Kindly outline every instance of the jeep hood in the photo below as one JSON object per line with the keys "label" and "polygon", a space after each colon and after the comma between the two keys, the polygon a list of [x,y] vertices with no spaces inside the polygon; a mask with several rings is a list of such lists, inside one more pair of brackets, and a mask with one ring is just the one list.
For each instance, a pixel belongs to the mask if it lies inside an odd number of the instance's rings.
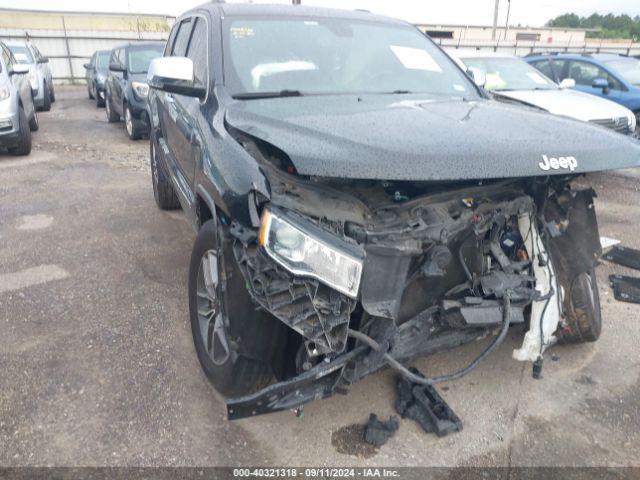
{"label": "jeep hood", "polygon": [[[447,101],[416,95],[319,95],[313,96],[244,100],[235,101],[228,106],[224,116],[229,125],[275,146],[288,155],[299,174],[305,175],[346,178],[426,181],[501,178],[589,172],[640,166],[640,141],[597,126],[566,118],[557,117],[532,109],[487,100],[465,101],[457,99]],[[549,158],[575,157],[577,167],[545,170],[540,167],[544,155]]]}

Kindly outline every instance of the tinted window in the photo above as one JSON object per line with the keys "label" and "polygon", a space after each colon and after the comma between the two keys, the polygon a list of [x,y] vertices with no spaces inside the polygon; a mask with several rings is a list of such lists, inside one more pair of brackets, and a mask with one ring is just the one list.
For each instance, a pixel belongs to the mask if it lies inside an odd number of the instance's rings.
{"label": "tinted window", "polygon": [[119,64],[119,50],[114,50],[111,52],[110,63]]}
{"label": "tinted window", "polygon": [[454,62],[440,50],[423,34],[413,27],[402,24],[382,23],[339,18],[310,19],[290,17],[251,17],[243,18],[234,16],[224,19],[223,30],[225,82],[233,94],[276,92],[283,90],[297,90],[303,93],[388,93],[399,91],[450,97],[468,97],[478,95],[469,78],[455,66]]}
{"label": "tinted window", "polygon": [[11,46],[9,48],[14,55],[16,59],[18,64],[29,64],[34,63],[34,60],[30,50],[25,46]]}
{"label": "tinted window", "polygon": [[195,24],[189,46],[187,56],[193,61],[194,67],[194,83],[198,86],[206,86],[207,78],[207,28],[206,21],[202,18],[197,18]]}
{"label": "tinted window", "polygon": [[128,70],[130,73],[137,74],[146,73],[152,60],[161,56],[164,48],[164,45],[158,45],[150,46],[142,46],[130,47],[128,51]]}
{"label": "tinted window", "polygon": [[182,21],[179,30],[176,36],[175,42],[172,51],[172,56],[177,56],[182,57],[186,56],[187,46],[188,46],[191,30],[191,18]]}
{"label": "tinted window", "polygon": [[550,62],[547,60],[542,60],[540,61],[532,62],[532,65],[548,77],[553,79],[554,77]]}
{"label": "tinted window", "polygon": [[608,62],[606,63],[627,81],[633,85],[640,86],[640,60],[632,58],[621,58],[621,59]]}
{"label": "tinted window", "polygon": [[95,65],[98,70],[104,70],[108,69],[109,59],[109,55],[108,51],[103,53],[98,53],[94,61]]}
{"label": "tinted window", "polygon": [[575,80],[577,85],[589,86],[593,86],[593,81],[597,78],[602,78],[607,80],[611,88],[616,89],[621,89],[619,82],[606,71],[594,64],[588,62],[578,61],[571,61],[569,67],[569,77]]}
{"label": "tinted window", "polygon": [[478,58],[472,57],[462,59],[466,66],[477,68],[486,73],[486,81],[485,88],[488,90],[498,91],[503,90],[523,90],[558,89],[557,85],[523,60],[516,58]]}

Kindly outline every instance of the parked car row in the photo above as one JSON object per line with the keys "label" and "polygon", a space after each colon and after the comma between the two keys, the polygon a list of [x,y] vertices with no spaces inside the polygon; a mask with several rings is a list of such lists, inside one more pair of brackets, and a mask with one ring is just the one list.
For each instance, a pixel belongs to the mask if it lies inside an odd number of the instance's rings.
{"label": "parked car row", "polygon": [[523,59],[515,56],[500,53],[483,51],[454,51],[450,53],[464,69],[469,70],[478,84],[488,91],[498,100],[516,102],[538,108],[551,113],[597,124],[624,134],[637,134],[640,114],[640,61],[634,58],[618,55],[584,55],[562,54],[529,56]]}
{"label": "parked car row", "polygon": [[153,59],[162,56],[165,46],[165,42],[137,42],[123,45],[115,48],[110,51],[96,51],[91,58],[90,62],[85,64],[88,94],[90,99],[95,99],[98,107],[106,107],[106,114],[109,124],[124,120],[126,132],[130,139],[136,140],[148,135],[149,131],[149,120],[147,110],[147,99],[149,88],[146,79],[150,63]]}
{"label": "parked car row", "polygon": [[37,110],[49,111],[55,99],[54,87],[48,61],[35,46],[28,42],[20,42],[0,43],[0,149],[5,149],[16,155],[29,155],[32,145],[31,132],[39,130],[39,124]]}

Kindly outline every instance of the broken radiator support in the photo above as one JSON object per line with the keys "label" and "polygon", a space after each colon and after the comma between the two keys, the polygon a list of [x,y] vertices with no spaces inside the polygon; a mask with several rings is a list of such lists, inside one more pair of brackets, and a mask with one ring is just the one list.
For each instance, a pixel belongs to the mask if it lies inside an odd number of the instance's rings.
{"label": "broken radiator support", "polygon": [[413,373],[387,352],[382,352],[382,346],[369,336],[361,332],[349,329],[347,335],[365,344],[377,352],[381,352],[388,365],[402,375],[411,382],[421,385],[431,385],[461,378],[471,371],[489,354],[502,343],[508,331],[511,314],[511,292],[507,291],[504,296],[503,303],[503,317],[502,326],[499,334],[493,342],[472,362],[466,367],[458,371],[451,374],[430,378],[419,376]]}

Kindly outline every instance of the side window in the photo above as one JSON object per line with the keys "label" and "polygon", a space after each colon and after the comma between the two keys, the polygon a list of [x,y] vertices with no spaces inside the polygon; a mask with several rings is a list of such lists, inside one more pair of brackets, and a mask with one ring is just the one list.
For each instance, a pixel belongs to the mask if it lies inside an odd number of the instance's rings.
{"label": "side window", "polygon": [[118,49],[117,60],[118,64],[123,68],[125,68],[125,53],[126,49],[120,49],[119,51]]}
{"label": "side window", "polygon": [[549,60],[542,60],[538,61],[532,62],[532,65],[541,72],[545,75],[551,79],[554,79],[554,75]]}
{"label": "side window", "polygon": [[207,41],[208,43],[207,26],[206,21],[202,18],[197,18],[193,30],[187,53],[187,57],[193,61],[194,69],[194,82],[196,86],[207,86]]}
{"label": "side window", "polygon": [[118,63],[118,50],[112,50],[109,61],[109,64],[116,63]]}
{"label": "side window", "polygon": [[606,71],[594,64],[588,62],[578,61],[571,61],[569,68],[569,78],[573,78],[576,82],[576,84],[586,86],[592,86],[593,82],[596,78],[603,78],[607,80],[612,89],[620,90],[622,87],[618,81]]}
{"label": "side window", "polygon": [[10,57],[6,49],[3,45],[0,45],[0,50],[2,58],[3,63],[7,68],[8,70],[10,67]]}
{"label": "side window", "polygon": [[90,62],[90,66],[93,68],[95,68],[96,64],[96,54],[95,52],[91,58]]}
{"label": "side window", "polygon": [[172,50],[172,56],[177,56],[182,57],[186,56],[187,48],[191,32],[191,17],[182,21],[179,28]]}
{"label": "side window", "polygon": [[169,37],[165,46],[165,48],[163,56],[171,56],[172,50],[175,40],[178,31],[180,26],[179,24],[175,24],[171,30]]}

